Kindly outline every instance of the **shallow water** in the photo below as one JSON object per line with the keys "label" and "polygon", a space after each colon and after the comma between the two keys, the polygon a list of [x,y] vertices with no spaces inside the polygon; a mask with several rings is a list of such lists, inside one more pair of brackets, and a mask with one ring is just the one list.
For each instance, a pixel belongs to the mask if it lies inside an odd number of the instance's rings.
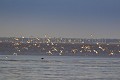
{"label": "shallow water", "polygon": [[[84,57],[60,56],[19,56],[21,55],[17,56],[13,55],[14,56],[5,56],[1,55],[0,58],[0,80],[120,80],[120,59],[118,58],[102,58],[88,57]],[[43,60],[40,58],[44,57],[44,59]]]}

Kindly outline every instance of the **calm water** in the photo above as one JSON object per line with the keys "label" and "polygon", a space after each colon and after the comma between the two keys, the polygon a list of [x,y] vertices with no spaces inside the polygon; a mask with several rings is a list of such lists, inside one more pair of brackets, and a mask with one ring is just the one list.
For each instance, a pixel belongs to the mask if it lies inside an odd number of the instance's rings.
{"label": "calm water", "polygon": [[[79,57],[61,56],[18,56],[12,55],[14,56],[0,56],[0,80],[120,80],[120,59],[118,58],[95,58]],[[42,57],[44,57],[44,60],[41,60]]]}

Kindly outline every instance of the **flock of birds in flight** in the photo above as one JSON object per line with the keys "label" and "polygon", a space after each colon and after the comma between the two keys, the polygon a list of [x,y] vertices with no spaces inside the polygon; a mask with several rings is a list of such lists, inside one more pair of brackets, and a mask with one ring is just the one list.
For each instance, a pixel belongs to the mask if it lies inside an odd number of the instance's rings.
{"label": "flock of birds in flight", "polygon": [[[34,49],[36,48],[42,52],[44,52],[49,55],[53,55],[57,53],[57,54],[61,56],[62,55],[69,53],[72,53],[74,55],[81,53],[85,54],[84,53],[90,54],[91,53],[95,53],[95,55],[98,55],[102,53],[100,52],[106,53],[107,51],[107,55],[111,56],[117,54],[119,54],[120,52],[120,45],[118,44],[114,45],[115,48],[111,49],[113,48],[107,48],[112,45],[110,44],[103,44],[105,45],[98,43],[94,44],[96,45],[86,44],[77,44],[77,45],[77,46],[73,46],[75,45],[76,45],[76,44],[72,43],[71,44],[67,46],[59,44],[60,43],[55,43],[51,42],[49,38],[48,38],[46,42],[45,44],[44,42],[44,47],[42,43],[31,43],[31,41],[27,41],[27,45],[28,43],[27,47],[26,45],[21,45],[24,43],[17,42],[13,43],[14,49],[15,47],[16,52],[13,53],[13,55],[18,55],[18,53],[22,52],[24,50],[28,51],[32,48],[34,47]],[[15,40],[19,41],[20,40],[16,38]],[[80,45],[79,47],[78,45]],[[69,46],[69,50],[68,48]]]}

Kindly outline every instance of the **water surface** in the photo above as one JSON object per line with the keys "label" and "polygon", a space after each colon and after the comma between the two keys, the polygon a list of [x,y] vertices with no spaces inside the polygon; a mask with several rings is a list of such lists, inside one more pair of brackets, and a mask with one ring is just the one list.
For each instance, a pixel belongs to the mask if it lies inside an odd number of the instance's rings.
{"label": "water surface", "polygon": [[[87,57],[63,56],[22,56],[18,55],[18,56],[13,55],[11,56],[9,55],[5,56],[1,55],[0,58],[0,80],[120,80],[120,59],[118,58],[103,58]],[[43,60],[40,58],[44,57],[44,59]]]}

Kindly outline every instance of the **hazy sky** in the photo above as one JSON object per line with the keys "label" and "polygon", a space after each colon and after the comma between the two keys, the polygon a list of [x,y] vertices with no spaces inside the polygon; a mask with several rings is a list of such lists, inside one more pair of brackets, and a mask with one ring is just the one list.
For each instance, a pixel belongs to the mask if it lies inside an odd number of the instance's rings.
{"label": "hazy sky", "polygon": [[31,36],[38,37],[44,37],[45,33],[46,34],[51,37],[72,37],[77,38],[75,37],[82,38],[90,38],[90,35],[93,34],[93,37],[96,38],[120,38],[120,0],[0,0],[0,37],[7,37],[16,36],[20,37],[21,35],[27,37]]}

